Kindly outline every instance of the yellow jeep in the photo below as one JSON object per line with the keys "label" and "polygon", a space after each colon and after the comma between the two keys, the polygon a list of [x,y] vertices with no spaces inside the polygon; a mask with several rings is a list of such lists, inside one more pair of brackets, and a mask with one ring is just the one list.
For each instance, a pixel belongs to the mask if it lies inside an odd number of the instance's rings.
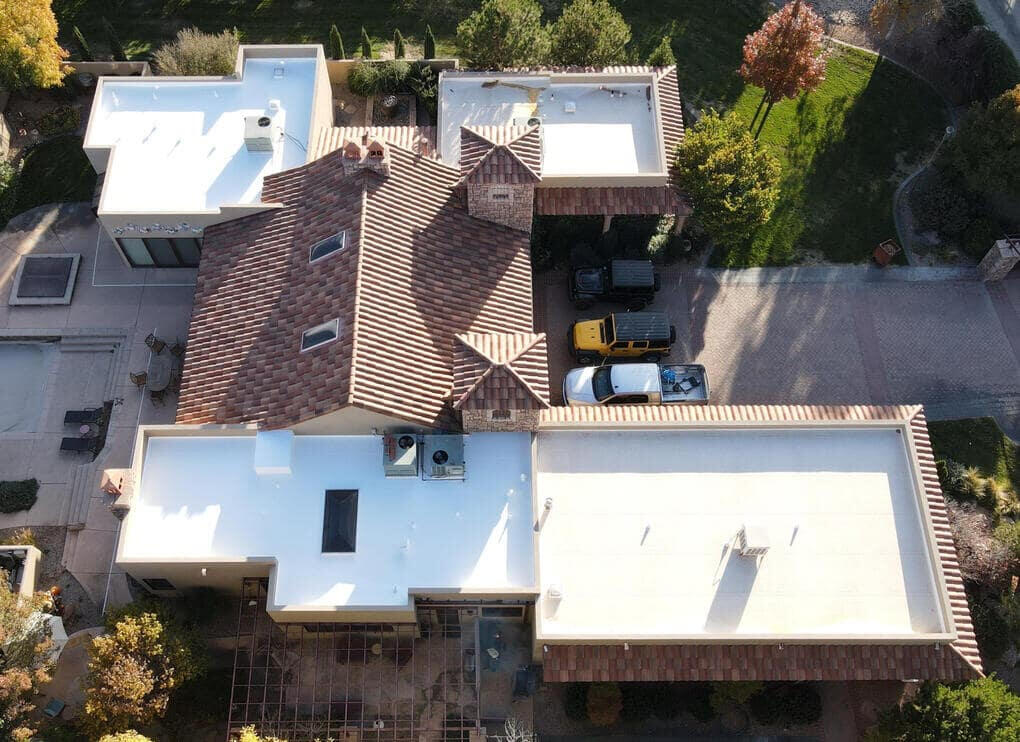
{"label": "yellow jeep", "polygon": [[663,356],[668,355],[676,338],[676,331],[664,313],[656,312],[613,313],[603,318],[572,323],[568,331],[568,340],[578,363],[582,365],[591,365],[606,357],[621,358],[639,358],[648,362],[657,362]]}

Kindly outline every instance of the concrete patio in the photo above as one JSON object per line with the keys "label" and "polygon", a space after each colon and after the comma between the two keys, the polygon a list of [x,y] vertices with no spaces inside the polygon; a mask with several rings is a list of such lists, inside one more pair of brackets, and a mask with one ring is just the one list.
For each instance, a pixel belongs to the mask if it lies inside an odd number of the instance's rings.
{"label": "concrete patio", "polygon": [[[0,479],[36,478],[40,484],[37,503],[28,511],[0,515],[0,528],[27,526],[65,526],[67,531],[62,562],[98,607],[130,600],[126,578],[118,569],[110,573],[119,524],[108,508],[109,498],[98,491],[102,468],[129,466],[135,432],[139,424],[171,423],[175,416],[176,398],[168,394],[165,406],[155,406],[129,379],[128,373],[147,369],[151,352],[144,341],[151,332],[171,343],[187,336],[196,270],[129,269],[95,219],[87,203],[45,205],[15,217],[0,235],[0,341],[47,345],[41,412],[31,430],[0,433]],[[22,255],[60,253],[82,255],[71,304],[52,306],[7,306],[15,271]],[[78,434],[76,426],[63,426],[64,411],[100,406],[108,400],[113,404],[106,444],[93,462],[88,454],[60,452],[61,438]]]}

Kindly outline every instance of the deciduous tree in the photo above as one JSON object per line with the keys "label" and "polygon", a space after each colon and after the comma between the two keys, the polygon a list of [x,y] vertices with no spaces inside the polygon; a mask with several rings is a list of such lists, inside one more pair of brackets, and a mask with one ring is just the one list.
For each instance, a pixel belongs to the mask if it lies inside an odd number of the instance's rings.
{"label": "deciduous tree", "polygon": [[9,90],[18,90],[31,87],[45,88],[59,84],[63,77],[59,63],[68,56],[68,52],[59,46],[56,40],[58,29],[50,0],[0,0],[0,86]]}
{"label": "deciduous tree", "polygon": [[[751,129],[762,114],[755,136],[759,135],[774,104],[782,99],[795,97],[804,91],[811,91],[824,80],[825,60],[821,50],[825,24],[814,11],[799,0],[794,0],[767,18],[759,30],[745,38],[740,74],[747,82],[762,88],[764,92],[751,124]],[[767,104],[763,115],[761,108]]]}
{"label": "deciduous tree", "polygon": [[996,193],[1020,200],[1020,84],[992,100],[986,107],[976,103],[962,122],[960,129],[948,152],[949,159],[962,174],[968,187],[978,193]]}
{"label": "deciduous tree", "polygon": [[546,57],[548,50],[548,35],[541,23],[541,8],[536,0],[484,0],[481,7],[458,25],[457,30],[458,43],[468,66],[473,68],[498,70],[513,67],[530,66],[542,62]]}
{"label": "deciduous tree", "polygon": [[626,46],[631,38],[631,30],[621,14],[606,0],[574,0],[562,10],[560,17],[550,27],[550,62],[559,65],[573,65],[597,67],[618,64],[626,61]]}
{"label": "deciduous tree", "polygon": [[34,734],[28,716],[34,707],[30,700],[38,691],[39,686],[49,680],[51,642],[49,627],[42,612],[50,606],[49,594],[39,593],[29,599],[22,598],[8,588],[5,580],[0,585],[0,645],[3,649],[0,659],[0,739],[27,740]]}
{"label": "deciduous tree", "polygon": [[710,109],[687,135],[675,156],[682,186],[694,201],[698,219],[717,243],[732,246],[746,241],[757,228],[768,220],[778,199],[779,163],[771,154],[758,145],[737,115],[732,112],[722,117]]}
{"label": "deciduous tree", "polygon": [[144,725],[165,712],[171,693],[184,682],[200,675],[204,670],[201,656],[190,634],[167,619],[152,612],[143,612],[137,615],[124,614],[108,629],[108,633],[93,639],[89,646],[89,670],[86,681],[84,715],[85,726],[94,736],[127,729],[135,725]]}

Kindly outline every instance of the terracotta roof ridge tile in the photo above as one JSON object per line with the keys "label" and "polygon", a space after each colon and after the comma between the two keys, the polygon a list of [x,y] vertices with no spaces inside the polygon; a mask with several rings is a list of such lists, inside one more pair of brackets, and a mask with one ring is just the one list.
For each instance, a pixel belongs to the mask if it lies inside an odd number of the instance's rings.
{"label": "terracotta roof ridge tile", "polygon": [[522,157],[507,144],[493,144],[491,149],[475,162],[469,170],[460,177],[457,185],[461,185],[465,183],[491,158],[496,154],[505,152],[507,154],[522,167],[537,181],[541,181],[541,176],[528,164],[522,158]]}
{"label": "terracotta roof ridge tile", "polygon": [[361,188],[361,201],[358,214],[359,232],[358,256],[355,269],[354,306],[354,316],[351,323],[351,355],[350,372],[348,386],[348,402],[353,403],[357,396],[357,388],[356,384],[358,361],[361,312],[361,299],[363,270],[362,270],[365,253],[366,216],[368,196],[367,182],[363,176]]}

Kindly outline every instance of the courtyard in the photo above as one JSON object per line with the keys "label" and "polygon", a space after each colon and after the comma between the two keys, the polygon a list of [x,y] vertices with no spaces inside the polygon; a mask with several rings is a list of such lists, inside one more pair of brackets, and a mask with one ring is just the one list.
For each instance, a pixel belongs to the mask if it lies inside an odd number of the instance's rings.
{"label": "courtyard", "polygon": [[[131,600],[125,575],[111,565],[120,523],[109,510],[110,498],[99,491],[102,469],[128,466],[137,425],[174,422],[176,397],[167,393],[161,405],[133,383],[128,374],[153,370],[158,363],[145,341],[151,333],[170,344],[187,338],[195,270],[129,269],[98,225],[87,202],[42,206],[15,217],[0,235],[0,342],[6,383],[0,402],[0,480],[36,479],[39,483],[38,498],[30,510],[0,514],[0,529],[30,528],[44,534],[52,546],[44,556],[44,573],[61,575],[57,581],[78,617],[97,617],[104,607]],[[70,303],[35,306],[9,306],[7,300],[23,255],[80,255]],[[61,451],[64,439],[91,435],[65,423],[65,412],[103,407],[106,402],[110,411],[101,427],[106,439],[94,459],[90,452]]]}

